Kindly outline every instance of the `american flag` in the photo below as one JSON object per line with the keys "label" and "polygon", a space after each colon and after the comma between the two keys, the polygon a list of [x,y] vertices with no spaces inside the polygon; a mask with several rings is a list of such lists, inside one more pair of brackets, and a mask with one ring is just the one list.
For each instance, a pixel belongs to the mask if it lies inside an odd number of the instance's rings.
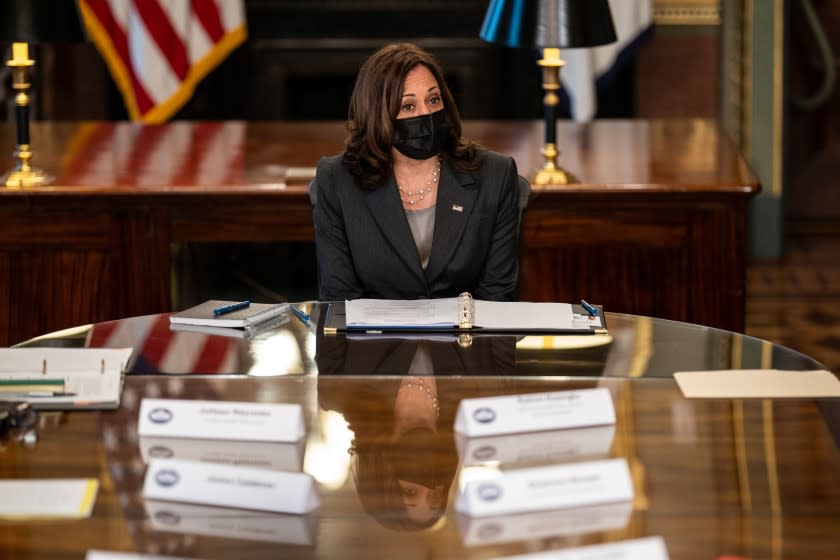
{"label": "american flag", "polygon": [[240,358],[247,344],[243,339],[189,332],[174,331],[170,329],[168,314],[158,314],[94,324],[88,334],[86,346],[93,348],[116,348],[135,347],[131,374],[244,374]]}
{"label": "american flag", "polygon": [[63,156],[60,175],[62,184],[69,186],[106,186],[121,185],[140,188],[165,186],[170,190],[196,190],[212,188],[227,188],[243,184],[246,180],[243,164],[247,123],[239,121],[213,121],[193,122],[181,121],[163,126],[140,126],[124,122],[84,123],[79,126],[68,143]]}
{"label": "american flag", "polygon": [[197,84],[247,37],[243,0],[77,0],[86,30],[105,60],[113,77],[123,96],[131,119],[148,123],[164,122],[189,100]]}

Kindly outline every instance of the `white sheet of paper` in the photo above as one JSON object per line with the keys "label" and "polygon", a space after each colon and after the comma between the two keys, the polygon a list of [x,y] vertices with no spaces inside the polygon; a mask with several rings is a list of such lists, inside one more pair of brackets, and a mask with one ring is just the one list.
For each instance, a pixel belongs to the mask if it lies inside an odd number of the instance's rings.
{"label": "white sheet of paper", "polygon": [[49,518],[85,518],[90,516],[98,490],[98,479],[5,479],[0,481],[0,519]]}
{"label": "white sheet of paper", "polygon": [[233,441],[229,440],[191,439],[149,436],[139,436],[139,444],[142,458],[145,464],[156,458],[166,459],[171,458],[213,463],[259,468],[282,471],[294,472],[302,470],[306,440],[302,438],[296,442]]}
{"label": "white sheet of paper", "polygon": [[304,437],[305,431],[302,407],[298,404],[278,404],[223,401],[210,401],[144,398],[141,403],[138,421],[138,433],[142,436],[170,437],[249,441],[295,442]]}
{"label": "white sheet of paper", "polygon": [[840,382],[834,374],[826,370],[804,371],[766,370],[725,370],[676,372],[674,376],[685,398],[721,398],[725,399],[744,398],[819,398],[840,397]]}
{"label": "white sheet of paper", "polygon": [[607,460],[531,468],[499,472],[497,477],[468,481],[456,498],[455,507],[456,511],[472,517],[494,516],[629,501],[633,499],[633,487],[626,459],[611,459]]}
{"label": "white sheet of paper", "polygon": [[629,522],[632,512],[632,502],[625,502],[578,508],[557,510],[492,517],[476,518],[465,516],[458,516],[458,523],[463,544],[468,547],[529,540],[571,536],[604,531],[622,530]]}
{"label": "white sheet of paper", "polygon": [[312,545],[317,531],[317,518],[316,514],[304,515],[283,514],[260,512],[249,512],[228,508],[151,500],[145,500],[145,507],[149,521],[156,531],[239,539],[255,541],[283,543],[299,545]]}
{"label": "white sheet of paper", "polygon": [[574,328],[599,328],[603,326],[600,315],[592,316],[585,314],[580,314],[574,313],[572,319],[572,324]]}
{"label": "white sheet of paper", "polygon": [[197,560],[192,558],[144,554],[136,553],[117,552],[100,550],[89,550],[86,555],[86,560]]}
{"label": "white sheet of paper", "polygon": [[[397,326],[430,327],[445,327],[457,324],[459,316],[458,298],[437,299],[403,300],[361,299],[345,301],[346,322],[348,326],[372,327],[384,328]],[[510,329],[514,330],[545,329],[565,330],[574,328],[572,305],[567,303],[523,302],[498,302],[479,300],[474,300],[474,326],[491,329]]]}
{"label": "white sheet of paper", "polygon": [[42,374],[48,377],[76,372],[90,372],[115,371],[119,372],[124,370],[133,350],[132,348],[43,348],[28,347],[24,348],[0,348],[0,376],[8,374]]}
{"label": "white sheet of paper", "polygon": [[345,300],[346,321],[348,326],[450,326],[456,323],[458,315],[458,298],[443,298],[441,299],[397,300],[369,299]]}
{"label": "white sheet of paper", "polygon": [[461,462],[465,466],[478,465],[491,462],[506,466],[521,464],[556,463],[607,458],[611,447],[615,432],[615,424],[576,429],[556,430],[477,438],[471,438],[457,433],[456,444]]}
{"label": "white sheet of paper", "polygon": [[309,474],[282,472],[268,470],[171,459],[154,459],[149,463],[143,489],[143,496],[147,499],[203,504],[283,513],[302,514],[307,513],[318,507],[319,501],[313,479]]}
{"label": "white sheet of paper", "polygon": [[615,414],[612,399],[608,389],[604,388],[582,390],[547,392],[462,400],[459,405],[454,426],[455,431],[472,437],[584,427],[611,424],[615,424]]}
{"label": "white sheet of paper", "polygon": [[571,304],[566,303],[536,302],[502,302],[475,300],[475,324],[482,328],[505,329],[553,329],[564,330],[573,328],[573,312]]}
{"label": "white sheet of paper", "polygon": [[664,541],[661,537],[656,536],[610,543],[592,545],[570,549],[534,553],[530,554],[502,557],[497,560],[647,560],[669,560]]}

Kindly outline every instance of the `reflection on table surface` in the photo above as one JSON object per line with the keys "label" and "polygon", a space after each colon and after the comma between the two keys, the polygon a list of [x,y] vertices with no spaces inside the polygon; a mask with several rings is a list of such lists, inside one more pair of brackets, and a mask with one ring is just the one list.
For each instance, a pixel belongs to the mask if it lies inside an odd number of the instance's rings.
{"label": "reflection on table surface", "polygon": [[[343,375],[266,377],[214,376],[128,376],[118,411],[58,413],[43,416],[36,445],[8,442],[0,450],[0,478],[97,477],[101,484],[92,517],[77,521],[0,521],[0,558],[81,558],[89,548],[203,558],[492,558],[652,536],[663,536],[671,559],[706,560],[730,555],[753,558],[836,558],[840,510],[840,489],[835,480],[840,468],[840,453],[834,436],[837,402],[800,399],[767,401],[684,400],[672,379],[570,379],[503,376],[423,377],[424,383],[433,383],[438,406],[406,401],[406,378]],[[294,516],[143,500],[141,493],[148,450],[137,436],[137,414],[142,397],[301,403],[308,431],[302,451],[294,445],[280,451],[282,469],[302,469],[316,479],[321,505],[312,515]],[[633,502],[479,519],[456,514],[452,503],[475,460],[462,456],[471,444],[457,441],[452,426],[459,401],[466,398],[597,387],[609,389],[618,415],[614,431],[574,433],[567,429],[567,446],[546,447],[543,433],[494,440],[509,462],[519,453],[531,464],[541,462],[556,464],[614,457],[628,461],[635,489]],[[213,454],[249,453],[235,445],[219,441]],[[185,440],[169,442],[177,455]]]}
{"label": "reflection on table surface", "polygon": [[553,336],[473,335],[466,340],[453,335],[323,335],[319,324],[328,304],[313,302],[300,305],[313,315],[308,325],[294,318],[276,327],[247,339],[171,330],[167,314],[143,316],[89,325],[32,339],[20,346],[134,347],[135,351],[129,374],[245,374],[256,376],[311,374],[330,375],[376,374],[403,375],[419,349],[426,355],[425,372],[440,375],[504,375],[602,377],[670,377],[675,371],[696,370],[769,368],[795,370],[824,369],[817,361],[788,348],[741,334],[690,324],[633,315],[606,313],[609,335]]}

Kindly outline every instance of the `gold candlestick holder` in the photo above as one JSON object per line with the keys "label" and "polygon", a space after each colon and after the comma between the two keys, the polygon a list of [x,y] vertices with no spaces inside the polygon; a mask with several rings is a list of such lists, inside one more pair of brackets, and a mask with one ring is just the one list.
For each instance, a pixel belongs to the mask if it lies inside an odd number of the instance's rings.
{"label": "gold candlestick holder", "polygon": [[536,63],[542,68],[542,86],[545,92],[543,100],[545,127],[545,145],[542,151],[545,162],[543,168],[536,172],[534,183],[538,185],[565,185],[579,182],[577,178],[571,173],[557,165],[557,158],[559,154],[556,142],[556,115],[559,98],[557,94],[561,86],[559,77],[561,68],[566,64],[560,57],[560,49],[554,48],[543,48],[543,58]]}
{"label": "gold candlestick holder", "polygon": [[29,82],[29,69],[36,63],[28,57],[28,43],[13,43],[12,50],[12,58],[5,63],[12,69],[12,88],[17,92],[15,98],[15,109],[17,140],[14,155],[16,162],[15,166],[0,179],[8,188],[23,188],[39,186],[47,183],[52,179],[49,175],[31,165],[33,153],[31,148],[29,134],[29,109],[30,101],[29,90],[31,86]]}

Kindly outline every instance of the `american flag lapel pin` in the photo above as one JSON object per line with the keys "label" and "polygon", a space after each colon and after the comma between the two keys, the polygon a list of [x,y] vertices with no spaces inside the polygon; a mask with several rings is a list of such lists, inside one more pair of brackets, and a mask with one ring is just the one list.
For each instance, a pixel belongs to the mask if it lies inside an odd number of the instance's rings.
{"label": "american flag lapel pin", "polygon": [[463,207],[462,206],[457,204],[453,204],[452,206],[452,210],[459,212],[461,212],[463,211]]}

